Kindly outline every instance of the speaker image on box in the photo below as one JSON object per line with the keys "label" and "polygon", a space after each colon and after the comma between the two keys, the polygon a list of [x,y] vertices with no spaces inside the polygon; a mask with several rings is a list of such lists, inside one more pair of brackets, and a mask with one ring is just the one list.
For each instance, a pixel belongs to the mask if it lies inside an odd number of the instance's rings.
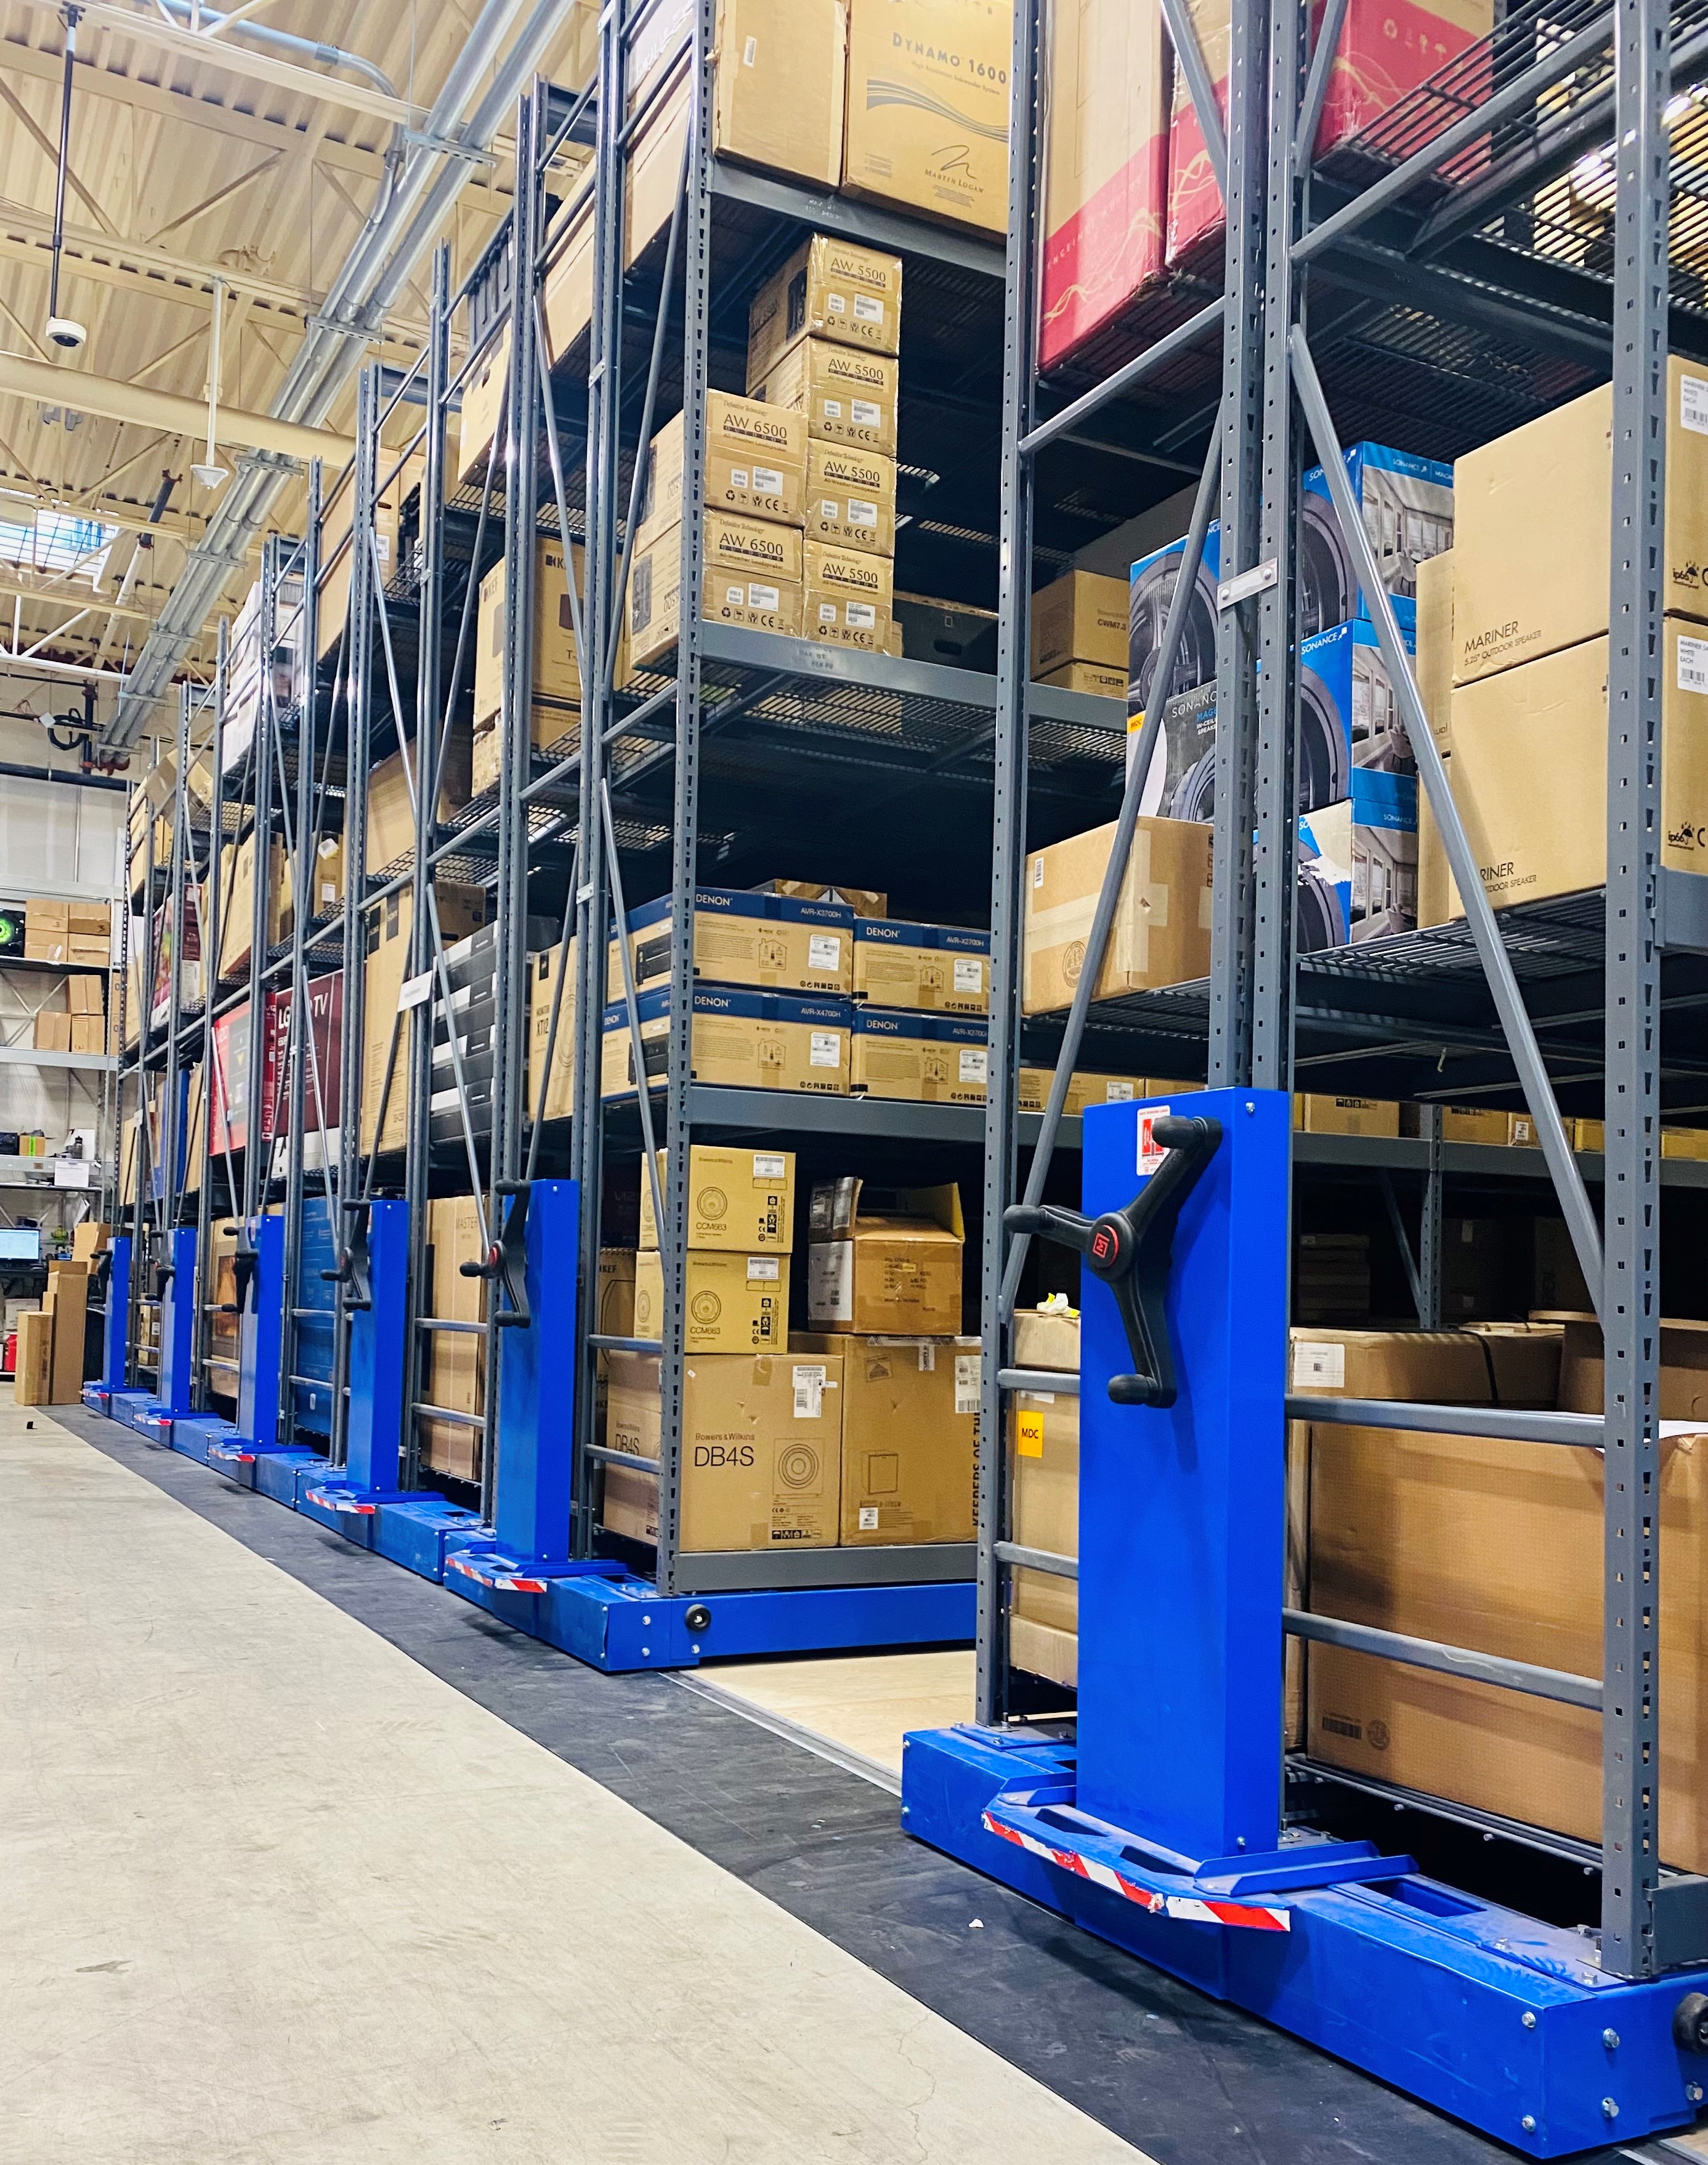
{"label": "speaker image on box", "polygon": [[1340,709],[1331,689],[1306,666],[1299,670],[1299,697],[1295,756],[1295,782],[1298,809],[1306,812],[1346,798],[1349,794],[1352,755]]}
{"label": "speaker image on box", "polygon": [[[1129,703],[1142,709],[1150,697],[1157,657],[1177,584],[1184,545],[1183,540],[1138,561],[1132,566],[1129,596]],[[1214,524],[1207,535],[1202,558],[1187,604],[1187,613],[1172,683],[1168,688],[1171,696],[1213,682],[1216,674],[1219,560],[1219,530]]]}

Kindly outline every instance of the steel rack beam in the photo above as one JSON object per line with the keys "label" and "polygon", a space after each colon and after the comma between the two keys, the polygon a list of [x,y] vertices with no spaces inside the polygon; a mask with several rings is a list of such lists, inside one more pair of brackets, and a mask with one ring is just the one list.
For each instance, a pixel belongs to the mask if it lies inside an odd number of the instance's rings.
{"label": "steel rack beam", "polygon": [[1342,1620],[1286,1608],[1283,1612],[1284,1629],[1294,1638],[1342,1647],[1441,1673],[1470,1678],[1537,1698],[1598,1711],[1603,1707],[1603,1687],[1598,1679]]}
{"label": "steel rack beam", "polygon": [[279,1362],[278,1437],[286,1447],[295,1443],[296,1388],[287,1381],[298,1365],[298,1305],[304,1244],[306,1125],[312,1067],[324,1167],[326,1130],[323,1088],[315,1051],[306,960],[314,892],[315,848],[320,822],[316,803],[319,564],[323,472],[319,461],[311,465],[298,572],[302,598],[296,630],[301,666],[292,857],[290,861],[293,919],[288,966],[291,1001],[284,1120],[285,1179],[282,1273],[284,1309]]}

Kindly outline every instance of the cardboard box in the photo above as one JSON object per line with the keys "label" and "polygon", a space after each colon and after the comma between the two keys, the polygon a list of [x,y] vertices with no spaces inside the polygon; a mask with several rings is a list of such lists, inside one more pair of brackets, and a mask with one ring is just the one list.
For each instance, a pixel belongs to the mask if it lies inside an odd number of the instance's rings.
{"label": "cardboard box", "polygon": [[1399,1102],[1299,1093],[1294,1098],[1294,1127],[1305,1133],[1396,1137],[1400,1135]]}
{"label": "cardboard box", "polygon": [[[554,761],[578,751],[581,715],[579,708],[535,705],[530,709],[530,743],[534,753],[551,753]],[[474,732],[470,781],[472,794],[477,796],[497,788],[501,778],[504,739],[498,716],[493,716]]]}
{"label": "cardboard box", "polygon": [[52,1340],[51,1367],[48,1404],[75,1404],[80,1401],[84,1373],[85,1341],[90,1262],[83,1259],[50,1262],[42,1306],[50,1317]]}
{"label": "cardboard box", "polygon": [[[851,1009],[846,1001],[709,986],[696,988],[693,995],[690,1056],[692,1079],[713,1084],[819,1094],[847,1094]],[[606,1098],[629,1095],[636,1087],[627,1009],[620,1001],[607,1008],[604,1020],[601,1090]],[[667,1060],[670,988],[665,983],[640,996],[639,1007],[644,1059],[651,1088],[660,1088]]]}
{"label": "cardboard box", "polygon": [[887,1191],[865,1188],[858,1177],[846,1177],[814,1186],[810,1205],[808,1312],[813,1329],[896,1335],[956,1335],[961,1328],[964,1230],[957,1186]]}
{"label": "cardboard box", "polygon": [[1039,366],[1052,369],[1110,322],[1162,274],[1168,157],[1169,62],[1158,0],[1080,0],[1080,5],[1051,11],[1048,98]]}
{"label": "cardboard box", "polygon": [[1437,744],[1445,756],[1452,751],[1452,706],[1454,652],[1454,550],[1449,549],[1421,561],[1416,569],[1415,679],[1420,698]]}
{"label": "cardboard box", "polygon": [[1016,1309],[1013,1319],[1014,1365],[1019,1368],[1057,1370],[1078,1375],[1081,1366],[1081,1316],[1078,1309],[1041,1306],[1033,1309]]}
{"label": "cardboard box", "polygon": [[[1096,993],[1099,997],[1201,978],[1210,969],[1211,889],[1211,830],[1207,825],[1146,818],[1139,821]],[[1028,1015],[1052,1012],[1072,1004],[1115,827],[1114,822],[1036,852],[1029,859],[1023,962],[1022,1011]]]}
{"label": "cardboard box", "polygon": [[1510,1140],[1510,1115],[1505,1112],[1487,1109],[1443,1106],[1442,1112],[1442,1134],[1443,1141],[1476,1143],[1494,1146],[1505,1146]]}
{"label": "cardboard box", "polygon": [[[1079,1552],[1079,1404],[1077,1394],[1026,1392],[1010,1395],[1008,1416],[1010,1457],[1010,1537],[1019,1544],[1054,1555],[1077,1557]],[[1078,1630],[1078,1583],[1047,1572],[1018,1570],[1012,1574],[1013,1617],[1071,1638]],[[1051,1667],[1034,1669],[1068,1685],[1076,1681],[1071,1663],[1073,1649],[1057,1646]],[[1039,1649],[1023,1635],[1010,1646],[1014,1660],[1026,1667],[1036,1662]],[[1070,1657],[1065,1673],[1061,1657]]]}
{"label": "cardboard box", "polygon": [[[1454,682],[1460,687],[1606,635],[1609,624],[1612,394],[1605,384],[1461,458],[1455,466]],[[1668,371],[1663,609],[1668,614],[1708,619],[1708,374],[1674,356]]]}
{"label": "cardboard box", "polygon": [[[799,529],[773,522],[735,519],[707,511],[701,608],[702,620],[798,636],[801,632],[800,540]],[[680,524],[660,530],[635,559],[630,573],[627,622],[627,666],[623,677],[672,651],[680,636],[681,528]]]}
{"label": "cardboard box", "polygon": [[55,1053],[69,1053],[72,1049],[72,1018],[68,1013],[42,1009],[34,1014],[33,1033],[34,1049],[40,1051]]}
{"label": "cardboard box", "polygon": [[[402,751],[393,753],[371,771],[368,784],[366,843],[366,873],[371,880],[385,869],[412,860],[416,847],[416,823],[411,792],[419,772],[419,747],[413,740],[409,746],[409,766],[406,776]],[[449,821],[468,801],[472,788],[472,738],[467,725],[459,722],[451,726],[441,766],[438,815],[440,822]]]}
{"label": "cardboard box", "polygon": [[[1492,0],[1429,0],[1429,5],[1409,5],[1402,16],[1379,0],[1349,0],[1318,129],[1315,155],[1354,136],[1494,27]],[[1219,257],[1225,209],[1183,73],[1175,68],[1168,171],[1167,260],[1171,266],[1211,250]],[[1227,0],[1189,0],[1188,6],[1226,127],[1230,59],[1231,13]]]}
{"label": "cardboard box", "polygon": [[498,432],[508,406],[510,338],[507,315],[499,331],[462,382],[458,450],[449,459],[461,485],[502,486],[505,446]]}
{"label": "cardboard box", "polygon": [[1558,1373],[1559,1343],[1557,1333],[1538,1334],[1534,1341],[1542,1352],[1513,1356],[1516,1364],[1503,1372],[1496,1360],[1505,1360],[1506,1339],[1467,1330],[1391,1330],[1316,1326],[1295,1327],[1290,1331],[1289,1390],[1307,1397],[1336,1396],[1448,1404],[1550,1404]]}
{"label": "cardboard box", "polygon": [[566,361],[590,329],[593,298],[594,231],[593,195],[589,189],[572,210],[561,240],[553,238],[553,253],[546,271],[542,296],[545,345],[548,366],[555,371]]}
{"label": "cardboard box", "polygon": [[1352,774],[1348,799],[1324,806],[1298,818],[1296,856],[1299,895],[1295,937],[1300,952],[1367,942],[1412,930],[1415,927],[1417,885],[1416,777],[1357,767]]}
{"label": "cardboard box", "polygon": [[996,616],[992,611],[941,598],[897,591],[894,601],[894,622],[902,636],[904,657],[988,672],[994,670],[996,656]]}
{"label": "cardboard box", "polygon": [[[554,536],[536,540],[534,573],[533,698],[537,705],[579,708],[582,686],[573,634],[573,618],[561,543]],[[477,727],[499,714],[503,695],[506,568],[502,558],[482,581],[479,591],[474,665],[474,719]],[[578,594],[585,595],[585,571],[579,545],[574,549],[573,568]]]}
{"label": "cardboard box", "polygon": [[[219,977],[224,981],[249,969],[254,925],[256,838],[251,832],[240,845],[225,844],[221,850]],[[288,938],[288,868],[282,840],[276,835],[269,845],[266,935],[269,950]]]}
{"label": "cardboard box", "polygon": [[[577,993],[576,979],[576,941],[571,940],[529,956],[529,997],[528,1102],[531,1117],[549,1120],[570,1117],[574,1110],[574,1061]],[[551,1052],[551,1080],[541,1098],[548,1045]],[[558,1003],[556,1040],[551,1035],[554,998]],[[561,993],[556,986],[567,968]]]}
{"label": "cardboard box", "polygon": [[1042,677],[1071,661],[1085,661],[1125,672],[1128,656],[1129,591],[1127,581],[1082,571],[1071,571],[1049,586],[1032,594],[1031,604],[1031,661],[1034,677]]}
{"label": "cardboard box", "polygon": [[[688,1243],[691,1251],[789,1253],[793,1247],[794,1152],[695,1144],[690,1146]],[[648,1251],[658,1246],[651,1184],[643,1165],[640,1188],[640,1248]],[[657,1155],[661,1188],[667,1178],[667,1153],[661,1149]]]}
{"label": "cardboard box", "polygon": [[850,0],[843,189],[1000,234],[1006,226],[1012,24],[1011,0]]}
{"label": "cardboard box", "polygon": [[112,928],[112,909],[110,903],[73,900],[65,905],[66,930],[73,936],[85,935],[110,940]]}
{"label": "cardboard box", "polygon": [[809,337],[795,345],[764,377],[748,377],[747,395],[805,417],[808,440],[839,443],[894,458],[897,450],[899,364],[896,359]]}
{"label": "cardboard box", "polygon": [[[1479,1438],[1320,1427],[1311,1431],[1310,1605],[1321,1613],[1584,1675],[1600,1675],[1602,1653],[1603,1467],[1599,1452]],[[1315,1645],[1310,1653],[1310,1751],[1328,1763],[1593,1841],[1600,1836],[1602,1778],[1600,1719],[1596,1713]],[[1703,1778],[1705,1590],[1704,1486],[1708,1438],[1687,1435],[1663,1442],[1658,1503],[1661,1603],[1659,1799],[1661,1860],[1693,1872],[1708,1864],[1708,1783]]]}
{"label": "cardboard box", "polygon": [[[1382,586],[1395,603],[1394,613],[1401,631],[1415,637],[1416,577],[1420,563],[1453,547],[1455,540],[1454,469],[1443,462],[1395,447],[1362,440],[1343,449],[1347,480],[1376,563]],[[1301,510],[1306,530],[1315,529],[1307,543],[1316,575],[1315,623],[1322,628],[1340,621],[1369,618],[1368,603],[1351,573],[1323,470],[1314,466],[1303,476]]]}
{"label": "cardboard box", "polygon": [[1294,1259],[1293,1314],[1299,1322],[1311,1325],[1344,1324],[1368,1315],[1371,1302],[1368,1235],[1361,1233],[1306,1232],[1296,1235]]}
{"label": "cardboard box", "polygon": [[854,997],[878,1007],[916,1012],[983,1016],[988,1013],[990,982],[989,934],[961,927],[929,925],[894,919],[860,918],[853,924],[851,985]]}
{"label": "cardboard box", "polygon": [[1445,1219],[1442,1246],[1441,1314],[1457,1322],[1509,1316],[1522,1308],[1531,1258],[1530,1231],[1526,1220],[1507,1217],[1470,1218],[1450,1216]]}
{"label": "cardboard box", "polygon": [[[1419,928],[1447,923],[1464,916],[1462,899],[1448,866],[1444,841],[1426,791],[1420,787],[1418,796],[1418,885],[1417,923]],[[1454,788],[1454,761],[1444,755],[1443,764],[1450,794]]]}
{"label": "cardboard box", "polygon": [[872,1098],[918,1103],[983,1104],[987,1099],[988,1062],[987,1022],[954,1015],[906,1014],[860,1005],[853,1009],[851,1045],[850,1089]]}
{"label": "cardboard box", "polygon": [[871,652],[888,652],[893,593],[893,565],[889,557],[808,539],[804,546],[803,635],[810,640],[855,647]]}
{"label": "cardboard box", "polygon": [[[1663,1159],[1676,1159],[1700,1162],[1708,1159],[1708,1130],[1702,1128],[1665,1125],[1661,1130],[1661,1155]],[[1600,1149],[1604,1146],[1600,1140],[1593,1144],[1579,1144],[1578,1147]],[[1602,1123],[1579,1122],[1579,1126],[1601,1128]]]}
{"label": "cardboard box", "polygon": [[112,1225],[101,1221],[85,1219],[72,1228],[72,1248],[74,1258],[89,1260],[107,1250],[110,1243],[113,1230]]}
{"label": "cardboard box", "polygon": [[968,1540],[974,1538],[974,1481],[980,1399],[981,1356],[977,1338],[941,1340],[808,1334],[790,1338],[790,1351],[842,1357],[844,1399],[840,1538],[842,1546],[896,1545]]}
{"label": "cardboard box", "polygon": [[900,259],[831,235],[816,234],[807,240],[758,289],[751,303],[747,345],[748,380],[759,381],[799,341],[809,336],[830,340],[882,355],[899,355],[903,266]]}
{"label": "cardboard box", "polygon": [[[836,1546],[840,1514],[843,1361],[836,1354],[797,1358],[778,1354],[693,1355],[684,1369],[678,1545],[684,1553]],[[610,1449],[656,1460],[662,1437],[658,1356],[611,1352],[606,1434]],[[642,1542],[657,1539],[657,1476],[606,1467],[603,1521],[609,1530]]]}
{"label": "cardboard box", "polygon": [[[1659,1349],[1659,1418],[1664,1422],[1708,1423],[1708,1322],[1664,1318],[1661,1320]],[[1558,1402],[1561,1410],[1600,1414],[1604,1407],[1604,1367],[1601,1329],[1592,1314],[1564,1320]]]}
{"label": "cardboard box", "polygon": [[[1146,1077],[1118,1076],[1076,1070],[1072,1076],[1063,1114],[1073,1118],[1083,1113],[1088,1105],[1131,1102],[1165,1092],[1169,1088],[1201,1090],[1203,1084],[1163,1085],[1155,1092]],[[1041,1113],[1046,1108],[1053,1082],[1053,1069],[1024,1067],[1020,1069],[1018,1108],[1023,1112]]]}
{"label": "cardboard box", "polygon": [[[461,1265],[482,1259],[479,1214],[473,1197],[434,1198],[428,1205],[428,1272],[432,1315],[437,1319],[479,1323],[486,1318],[488,1287],[485,1279],[461,1276]],[[485,1340],[472,1332],[427,1333],[425,1399],[436,1406],[474,1415],[484,1411]],[[468,1424],[422,1415],[419,1432],[424,1463],[436,1472],[470,1483],[480,1478],[482,1431]]]}
{"label": "cardboard box", "polygon": [[17,1318],[14,1378],[14,1400],[20,1405],[41,1405],[52,1402],[53,1377],[53,1318],[50,1312],[38,1309],[24,1312]]}
{"label": "cardboard box", "polygon": [[1350,797],[1356,770],[1415,776],[1415,762],[1394,687],[1372,624],[1362,619],[1333,627],[1306,638],[1300,645],[1300,722],[1296,759],[1298,800],[1300,810],[1309,811]]}
{"label": "cardboard box", "polygon": [[1035,671],[1035,680],[1052,686],[1098,697],[1125,698],[1128,688],[1125,666],[1115,667],[1087,661],[1069,661],[1039,678]]}
{"label": "cardboard box", "polygon": [[72,1015],[104,1017],[105,1009],[103,981],[100,977],[82,972],[69,975],[63,988],[66,1011]]}
{"label": "cardboard box", "polygon": [[[788,1338],[789,1259],[786,1252],[751,1254],[688,1251],[686,1263],[684,1343],[689,1353],[777,1352],[784,1349]],[[664,1320],[664,1289],[662,1256],[656,1247],[638,1252],[635,1276],[634,1335],[649,1339],[662,1338]]]}
{"label": "cardboard box", "polygon": [[1585,1313],[1592,1309],[1589,1293],[1568,1230],[1562,1217],[1540,1217],[1534,1220],[1531,1310]]}
{"label": "cardboard box", "polygon": [[814,440],[807,447],[804,525],[807,539],[892,560],[894,550],[897,484],[895,460],[855,445]]}
{"label": "cardboard box", "polygon": [[757,883],[749,891],[762,894],[775,894],[804,900],[825,901],[844,904],[858,918],[883,918],[888,915],[888,896],[883,892],[852,888],[841,883],[832,885],[813,882],[774,877]]}
{"label": "cardboard box", "polygon": [[634,1336],[636,1257],[635,1250],[601,1247],[598,1256],[595,1331],[601,1335]]}
{"label": "cardboard box", "polygon": [[104,1016],[77,1014],[68,1016],[70,1040],[68,1049],[75,1054],[101,1055],[106,1052],[108,1031]]}
{"label": "cardboard box", "polygon": [[[1605,884],[1608,707],[1608,640],[1601,636],[1455,688],[1452,703],[1452,794],[1490,902],[1501,905],[1592,889]],[[1664,621],[1661,699],[1662,866],[1672,871],[1700,872],[1708,866],[1708,630],[1671,616]]]}
{"label": "cardboard box", "polygon": [[[367,934],[363,992],[364,1056],[361,1072],[361,1149],[365,1156],[376,1149],[403,1149],[405,1139],[409,1037],[408,1019],[398,1026],[399,995],[411,972],[413,903],[410,890],[402,888],[366,914]],[[477,930],[482,921],[486,898],[482,890],[436,880],[435,892],[442,937],[447,947]],[[389,1093],[384,1088],[394,1025],[398,1028]],[[382,1095],[387,1098],[383,1135],[377,1130]]]}
{"label": "cardboard box", "polygon": [[[736,890],[698,888],[695,894],[693,969],[695,978],[728,986],[751,986],[770,990],[847,995],[853,980],[854,918],[846,905]],[[669,979],[676,938],[672,898],[667,894],[629,913],[628,940],[635,988],[640,992]],[[607,997],[614,1001],[623,996],[620,965],[614,944],[608,961]]]}
{"label": "cardboard box", "polygon": [[[329,656],[346,634],[356,549],[348,545],[356,495],[353,473],[324,509],[319,559],[323,569],[317,612],[317,639],[319,659]],[[382,577],[391,580],[398,567],[402,512],[405,500],[425,480],[425,444],[412,451],[398,467],[396,452],[382,445],[376,481],[391,476],[375,503],[374,530]],[[447,442],[447,459],[455,457],[454,447]]]}
{"label": "cardboard box", "polygon": [[[704,448],[704,501],[709,508],[722,514],[799,526],[803,522],[807,453],[804,416],[761,400],[708,390]],[[665,530],[680,526],[683,498],[683,421],[680,412],[651,439],[644,479],[637,549],[644,550]]]}

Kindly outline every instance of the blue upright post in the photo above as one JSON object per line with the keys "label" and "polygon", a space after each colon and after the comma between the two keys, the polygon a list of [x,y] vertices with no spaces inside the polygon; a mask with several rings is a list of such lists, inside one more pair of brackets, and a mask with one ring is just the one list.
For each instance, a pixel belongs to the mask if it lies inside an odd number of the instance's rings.
{"label": "blue upright post", "polygon": [[167,1414],[175,1419],[191,1411],[193,1382],[195,1325],[198,1294],[196,1262],[197,1234],[192,1227],[173,1230],[169,1237],[170,1273],[164,1279],[161,1297],[159,1402]]}
{"label": "blue upright post", "polygon": [[387,1495],[397,1494],[404,1417],[406,1288],[409,1257],[408,1205],[400,1200],[372,1202],[367,1209],[367,1298],[351,1313],[348,1371],[350,1399],[345,1483],[353,1489]]}
{"label": "blue upright post", "polygon": [[178,1425],[174,1442],[245,1488],[263,1486],[256,1470],[259,1461],[289,1457],[299,1467],[313,1469],[324,1463],[314,1452],[283,1452],[279,1443],[283,1308],[285,1300],[283,1219],[265,1213],[247,1228],[252,1236],[247,1255],[240,1258],[239,1375],[235,1424],[214,1419]]}
{"label": "blue upright post", "polygon": [[132,1249],[132,1237],[127,1235],[116,1237],[108,1246],[105,1315],[103,1319],[102,1373],[99,1380],[86,1383],[82,1393],[84,1404],[103,1414],[111,1413],[113,1394],[126,1391],[129,1381],[126,1371]]}

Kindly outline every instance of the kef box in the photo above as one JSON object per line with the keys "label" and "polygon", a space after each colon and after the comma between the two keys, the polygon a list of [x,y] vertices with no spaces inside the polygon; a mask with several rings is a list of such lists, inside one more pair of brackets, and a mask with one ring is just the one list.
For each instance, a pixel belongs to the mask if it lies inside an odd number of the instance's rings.
{"label": "kef box", "polygon": [[1296,873],[1299,891],[1295,944],[1299,952],[1365,942],[1415,929],[1417,895],[1417,782],[1414,776],[1357,768],[1349,798],[1299,816],[1297,825]]}

